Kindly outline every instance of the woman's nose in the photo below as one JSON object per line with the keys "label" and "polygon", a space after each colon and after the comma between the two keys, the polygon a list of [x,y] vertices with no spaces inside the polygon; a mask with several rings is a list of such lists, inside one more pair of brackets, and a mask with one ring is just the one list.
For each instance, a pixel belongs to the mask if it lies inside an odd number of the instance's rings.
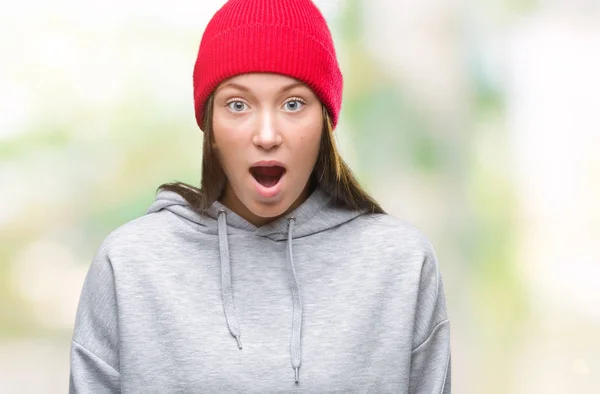
{"label": "woman's nose", "polygon": [[275,121],[275,114],[265,110],[260,117],[260,122],[258,122],[257,129],[253,137],[253,142],[255,145],[267,150],[271,149],[281,144],[282,139]]}

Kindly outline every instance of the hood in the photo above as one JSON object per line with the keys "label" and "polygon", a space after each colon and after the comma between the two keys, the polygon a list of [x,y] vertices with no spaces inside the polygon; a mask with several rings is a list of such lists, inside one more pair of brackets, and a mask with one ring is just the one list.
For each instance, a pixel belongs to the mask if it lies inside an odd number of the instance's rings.
{"label": "hood", "polygon": [[161,190],[157,195],[156,199],[147,211],[147,214],[158,212],[162,210],[168,210],[183,220],[188,222],[200,231],[210,234],[218,234],[218,222],[219,212],[225,212],[227,220],[227,233],[232,234],[238,232],[251,232],[258,236],[264,236],[276,241],[287,240],[288,230],[288,220],[291,216],[295,218],[294,238],[298,238],[330,229],[349,221],[364,213],[364,211],[355,211],[333,206],[330,198],[323,189],[317,188],[302,205],[289,214],[261,227],[257,227],[244,219],[216,200],[204,214],[200,214],[191,207],[184,198],[174,192]]}
{"label": "hood", "polygon": [[363,214],[365,211],[352,210],[333,206],[330,196],[318,187],[306,201],[293,211],[263,226],[257,227],[244,219],[219,202],[214,202],[208,210],[202,214],[196,211],[177,193],[163,190],[158,193],[155,201],[148,210],[147,214],[168,210],[199,231],[218,236],[218,240],[221,272],[221,291],[223,307],[228,329],[236,341],[238,348],[242,349],[241,330],[237,317],[234,300],[234,290],[232,286],[228,239],[230,234],[239,233],[252,233],[257,236],[266,237],[274,241],[287,241],[287,254],[285,262],[289,277],[290,291],[293,303],[292,330],[290,341],[290,359],[294,374],[295,383],[299,383],[299,371],[302,363],[301,340],[303,309],[301,294],[301,287],[298,281],[294,264],[293,239],[321,232],[343,224]]}

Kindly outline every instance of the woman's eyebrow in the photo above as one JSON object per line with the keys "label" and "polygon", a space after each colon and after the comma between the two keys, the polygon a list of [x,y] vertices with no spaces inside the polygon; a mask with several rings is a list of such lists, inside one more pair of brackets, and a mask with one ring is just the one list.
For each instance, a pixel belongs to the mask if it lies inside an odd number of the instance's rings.
{"label": "woman's eyebrow", "polygon": [[231,82],[223,85],[218,88],[217,91],[227,88],[233,88],[242,91],[246,92],[250,92],[250,89],[242,85]]}
{"label": "woman's eyebrow", "polygon": [[296,87],[300,86],[304,86],[304,83],[298,81],[293,83],[292,83],[280,89],[280,92],[285,92],[291,90]]}
{"label": "woman's eyebrow", "polygon": [[[227,88],[231,88],[250,93],[250,89],[248,87],[232,82],[223,85],[216,90],[218,91]],[[300,86],[304,86],[304,83],[298,81],[290,84],[281,88],[280,91],[282,93],[293,89]]]}

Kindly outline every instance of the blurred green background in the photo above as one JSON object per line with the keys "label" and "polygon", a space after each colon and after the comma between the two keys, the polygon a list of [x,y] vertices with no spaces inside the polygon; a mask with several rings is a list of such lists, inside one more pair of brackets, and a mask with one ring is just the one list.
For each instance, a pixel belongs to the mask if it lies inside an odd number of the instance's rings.
{"label": "blurred green background", "polygon": [[[436,247],[445,283],[452,328],[454,393],[600,393],[600,185],[600,5],[598,1],[486,0],[479,1],[403,0],[316,0],[331,26],[345,80],[342,120],[335,132],[344,156],[360,179],[388,211],[421,227]],[[68,390],[70,336],[81,285],[94,252],[111,230],[145,212],[161,183],[177,180],[199,185],[202,134],[194,122],[191,73],[204,26],[224,0],[163,2],[129,0],[96,2],[68,0],[45,2],[26,0],[5,5],[0,15],[0,389],[1,393],[60,393]]]}

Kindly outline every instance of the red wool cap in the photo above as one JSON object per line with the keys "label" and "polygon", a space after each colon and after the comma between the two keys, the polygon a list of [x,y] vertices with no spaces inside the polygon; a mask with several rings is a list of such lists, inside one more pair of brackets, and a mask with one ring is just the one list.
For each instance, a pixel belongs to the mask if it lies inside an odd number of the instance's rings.
{"label": "red wool cap", "polygon": [[229,0],[213,17],[207,26],[203,35],[194,69],[193,77],[195,112],[197,123],[203,129],[204,106],[209,97],[220,83],[227,79],[240,74],[256,72],[275,73],[298,79],[310,87],[327,109],[334,127],[337,125],[342,100],[343,78],[339,67],[331,34],[323,15],[311,0]]}

